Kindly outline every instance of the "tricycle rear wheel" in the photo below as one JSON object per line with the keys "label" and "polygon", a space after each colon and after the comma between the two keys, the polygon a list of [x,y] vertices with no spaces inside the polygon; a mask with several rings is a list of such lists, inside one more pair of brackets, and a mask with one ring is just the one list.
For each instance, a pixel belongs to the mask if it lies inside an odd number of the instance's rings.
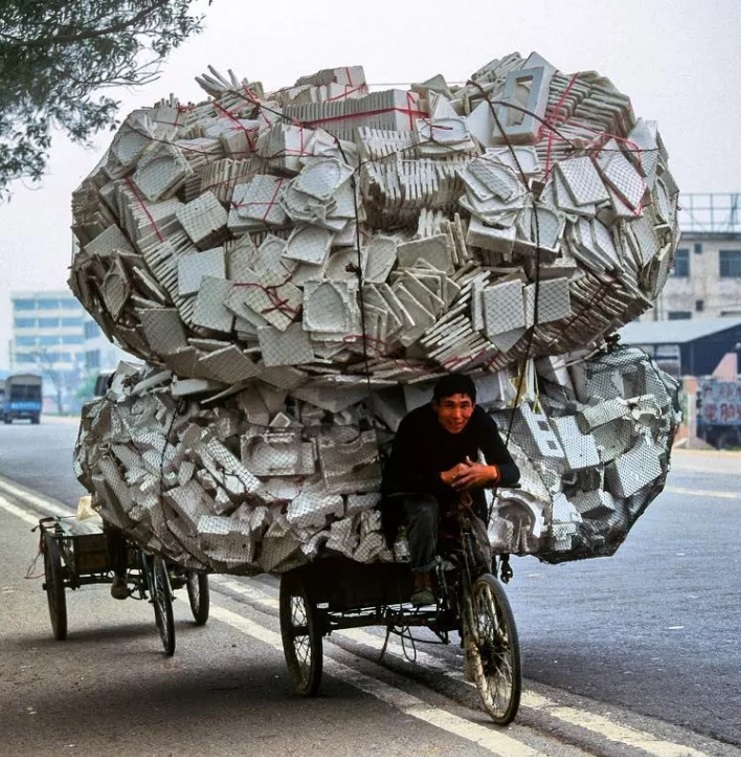
{"label": "tricycle rear wheel", "polygon": [[287,574],[281,577],[279,603],[280,626],[286,664],[298,694],[308,697],[315,696],[320,686],[323,666],[323,649],[322,630],[316,606],[311,600],[305,585],[298,576]]}
{"label": "tricycle rear wheel", "polygon": [[50,618],[54,637],[58,640],[65,640],[67,636],[67,612],[64,579],[64,573],[61,556],[61,550],[57,540],[51,532],[44,532],[43,543],[45,578],[45,588],[47,596]]}
{"label": "tricycle rear wheel", "polygon": [[497,725],[508,725],[515,717],[519,707],[521,692],[521,668],[518,639],[513,613],[500,583],[491,574],[484,574],[475,581],[468,597],[464,597],[464,643],[467,665],[473,676],[484,708]]}

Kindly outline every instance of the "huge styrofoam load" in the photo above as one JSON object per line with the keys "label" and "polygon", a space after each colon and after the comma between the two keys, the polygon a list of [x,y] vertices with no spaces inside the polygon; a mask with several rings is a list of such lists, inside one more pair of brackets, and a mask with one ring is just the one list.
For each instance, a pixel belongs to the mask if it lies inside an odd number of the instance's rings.
{"label": "huge styrofoam load", "polygon": [[[361,432],[360,419],[370,417],[365,402],[337,413],[316,413],[316,405],[257,382],[215,404],[174,398],[170,371],[151,368],[142,370],[122,362],[106,397],[85,405],[76,452],[76,469],[81,481],[95,496],[103,516],[151,549],[192,567],[235,573],[282,572],[329,549],[361,562],[406,558],[406,545],[401,537],[393,553],[385,545],[378,511],[380,474],[378,451],[393,437],[381,422]],[[550,563],[614,553],[648,503],[661,491],[668,471],[670,443],[679,418],[676,406],[676,382],[658,369],[640,349],[615,348],[576,363],[568,370],[548,359],[539,363],[541,392],[535,411],[528,401],[506,411],[485,378],[478,381],[482,405],[491,410],[503,429],[514,421],[510,449],[522,473],[521,488],[501,490],[494,504],[488,532],[496,553],[533,554]]]}
{"label": "huge styrofoam load", "polygon": [[[169,501],[152,522],[129,517],[130,471],[146,470],[147,503],[164,494],[167,445],[143,449],[136,442],[117,458],[112,442],[119,424],[130,435],[133,421],[117,417],[135,406],[136,431],[145,437],[162,423],[207,425],[224,412],[239,435],[225,447],[241,466],[233,494],[246,486],[247,500],[201,510],[216,477],[204,459],[189,460],[191,476],[178,491],[180,506],[209,518],[231,517],[246,504],[271,509],[264,537],[284,545],[288,562],[297,551],[313,554],[333,527],[335,540],[377,534],[373,496],[379,485],[378,455],[405,412],[429,397],[429,381],[451,370],[475,375],[490,409],[518,406],[510,440],[525,449],[534,429],[549,423],[566,451],[580,432],[596,449],[579,480],[601,481],[578,491],[606,491],[608,478],[625,498],[624,473],[598,436],[606,429],[549,405],[534,384],[555,377],[563,393],[575,392],[557,356],[575,365],[615,330],[646,310],[667,279],[678,239],[677,193],[656,124],[635,117],[628,98],[594,71],[563,75],[539,56],[511,55],[481,68],[465,86],[450,87],[440,75],[407,90],[369,91],[361,67],[330,69],[298,80],[295,86],[265,94],[260,84],[212,74],[200,80],[211,99],[185,107],[173,100],[129,114],[100,164],[73,195],[74,229],[80,246],[73,258],[70,286],[109,337],[152,366],[153,375],[135,377],[136,396],[124,385],[93,411],[115,425],[95,421],[96,434],[81,432],[80,472],[86,484],[127,511],[126,527],[166,552],[224,568],[233,559],[203,546],[225,522],[192,520],[185,534],[181,512]],[[666,473],[671,402],[652,393],[666,383],[657,378],[645,392],[605,398],[606,402],[651,396],[663,409],[651,451],[659,462],[641,489],[657,493]],[[531,538],[529,551],[575,557],[607,552],[603,535],[586,531],[585,540]],[[548,511],[570,512],[549,478],[545,473]],[[254,552],[237,570],[280,569],[281,561],[264,566]],[[317,506],[325,520],[304,526],[301,508]],[[178,535],[177,545],[156,530],[164,524]],[[348,508],[365,512],[350,529]],[[174,400],[189,409],[172,417]],[[188,431],[187,444],[204,442]]]}

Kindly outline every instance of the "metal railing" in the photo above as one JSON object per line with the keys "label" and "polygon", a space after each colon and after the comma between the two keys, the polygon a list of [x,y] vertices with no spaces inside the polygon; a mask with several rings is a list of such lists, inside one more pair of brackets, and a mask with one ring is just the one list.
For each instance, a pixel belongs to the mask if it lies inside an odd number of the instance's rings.
{"label": "metal railing", "polygon": [[741,214],[738,209],[741,202],[741,193],[680,193],[679,200],[679,222],[681,231],[700,233],[741,233]]}

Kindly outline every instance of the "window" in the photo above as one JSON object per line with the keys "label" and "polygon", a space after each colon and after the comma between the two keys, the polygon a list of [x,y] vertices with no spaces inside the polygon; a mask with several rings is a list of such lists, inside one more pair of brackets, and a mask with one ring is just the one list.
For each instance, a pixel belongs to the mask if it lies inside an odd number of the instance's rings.
{"label": "window", "polygon": [[35,318],[14,318],[14,326],[17,328],[32,328],[36,327],[37,323]]}
{"label": "window", "polygon": [[694,253],[697,254],[702,254],[703,250],[703,247],[701,242],[696,242],[694,245]]}
{"label": "window", "polygon": [[704,300],[700,299],[695,301],[695,311],[698,312],[703,312],[704,310]]}
{"label": "window", "polygon": [[86,339],[90,339],[97,338],[101,332],[99,327],[97,323],[93,321],[89,321],[84,323],[84,335]]}
{"label": "window", "polygon": [[53,310],[59,308],[60,304],[58,299],[38,299],[38,308],[44,310]]}
{"label": "window", "polygon": [[39,328],[59,328],[59,318],[39,318],[38,321]]}
{"label": "window", "polygon": [[61,325],[64,329],[64,327],[83,327],[83,320],[80,316],[79,318],[61,318]]}
{"label": "window", "polygon": [[85,352],[85,365],[86,369],[96,369],[100,367],[101,361],[100,350],[93,350]]}
{"label": "window", "polygon": [[36,336],[17,336],[15,339],[16,345],[20,347],[32,347],[36,345]]}
{"label": "window", "polygon": [[725,250],[721,249],[719,252],[719,274],[721,278],[741,278],[741,250]]}
{"label": "window", "polygon": [[14,363],[34,363],[34,356],[32,353],[16,352],[14,356]]}
{"label": "window", "polygon": [[81,306],[79,301],[73,298],[68,298],[60,300],[60,306],[64,309],[68,309],[80,310]]}
{"label": "window", "polygon": [[677,277],[686,278],[690,277],[690,267],[689,248],[678,248],[675,254],[673,276]]}
{"label": "window", "polygon": [[60,344],[60,337],[57,335],[40,335],[38,338],[38,345],[48,346]]}
{"label": "window", "polygon": [[72,358],[71,353],[67,352],[60,352],[53,351],[44,354],[43,365],[71,362]]}
{"label": "window", "polygon": [[36,310],[36,304],[35,300],[31,299],[19,299],[13,301],[13,305],[15,310]]}
{"label": "window", "polygon": [[691,311],[668,311],[668,320],[680,320],[691,319],[692,315]]}
{"label": "window", "polygon": [[81,335],[64,335],[60,337],[62,344],[69,345],[79,345],[84,343],[84,337]]}

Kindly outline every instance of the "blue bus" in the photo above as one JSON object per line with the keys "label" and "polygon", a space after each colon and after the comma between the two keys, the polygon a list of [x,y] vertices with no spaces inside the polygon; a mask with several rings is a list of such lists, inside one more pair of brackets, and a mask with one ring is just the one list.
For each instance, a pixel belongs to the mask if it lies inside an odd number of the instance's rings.
{"label": "blue bus", "polygon": [[2,399],[1,413],[4,424],[10,424],[16,419],[29,419],[32,424],[39,424],[42,408],[42,376],[31,374],[15,374],[6,377]]}

